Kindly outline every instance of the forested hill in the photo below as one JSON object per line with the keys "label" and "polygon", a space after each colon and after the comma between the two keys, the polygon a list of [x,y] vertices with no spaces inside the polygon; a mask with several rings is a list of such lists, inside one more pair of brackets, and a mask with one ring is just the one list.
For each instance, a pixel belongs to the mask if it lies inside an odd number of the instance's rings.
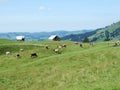
{"label": "forested hill", "polygon": [[81,34],[74,34],[68,35],[64,37],[61,38],[64,40],[69,40],[76,41],[80,41],[84,40],[84,38],[88,37],[90,41],[101,41],[115,39],[120,39],[120,21],[116,23],[114,23],[112,24],[103,28],[100,28],[90,32],[88,32]]}

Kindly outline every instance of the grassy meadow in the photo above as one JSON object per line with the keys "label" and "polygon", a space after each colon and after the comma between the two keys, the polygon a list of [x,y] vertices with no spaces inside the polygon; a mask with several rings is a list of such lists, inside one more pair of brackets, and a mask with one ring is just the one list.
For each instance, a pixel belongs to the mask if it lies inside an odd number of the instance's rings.
{"label": "grassy meadow", "polygon": [[[84,43],[82,48],[78,45],[70,41],[24,41],[26,42],[8,40],[4,39],[0,39],[0,90],[120,90],[120,46],[113,47],[106,42],[98,42],[94,43],[94,46],[90,46],[88,43]],[[54,53],[53,51],[57,46],[62,44],[66,44],[68,46],[65,48],[60,48],[61,54]],[[36,52],[38,55],[38,57],[31,58],[30,55],[32,52]],[[5,52],[10,50],[11,54],[6,56]],[[48,50],[44,47],[46,44],[50,46]],[[22,56],[19,58],[17,58],[16,55],[18,53]],[[19,52],[22,47],[24,50],[23,52]]]}

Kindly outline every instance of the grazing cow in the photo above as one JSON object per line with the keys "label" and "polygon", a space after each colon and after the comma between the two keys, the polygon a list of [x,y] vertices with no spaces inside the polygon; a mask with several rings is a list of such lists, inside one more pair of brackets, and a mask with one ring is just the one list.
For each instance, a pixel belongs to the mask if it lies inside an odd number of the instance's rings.
{"label": "grazing cow", "polygon": [[63,47],[67,47],[67,45],[65,44],[60,45]]}
{"label": "grazing cow", "polygon": [[74,42],[74,44],[80,44],[78,42]]}
{"label": "grazing cow", "polygon": [[48,45],[45,45],[45,48],[48,49],[49,49]]}
{"label": "grazing cow", "polygon": [[10,55],[11,54],[8,50],[6,53],[6,55]]}
{"label": "grazing cow", "polygon": [[31,53],[31,55],[29,56],[33,57],[37,57],[38,56],[37,53]]}
{"label": "grazing cow", "polygon": [[118,45],[118,44],[116,42],[111,45],[114,47]]}
{"label": "grazing cow", "polygon": [[59,49],[54,49],[53,51],[56,53],[60,54],[61,53]]}
{"label": "grazing cow", "polygon": [[115,42],[118,44],[116,45],[120,45],[120,41]]}
{"label": "grazing cow", "polygon": [[56,47],[60,49],[63,47],[60,45],[58,46]]}
{"label": "grazing cow", "polygon": [[19,58],[20,58],[20,54],[16,54],[16,57]]}
{"label": "grazing cow", "polygon": [[21,48],[20,51],[23,52],[25,50]]}
{"label": "grazing cow", "polygon": [[117,41],[113,43],[112,44],[113,47],[118,46],[120,45],[120,41]]}
{"label": "grazing cow", "polygon": [[80,47],[83,47],[82,43],[80,43]]}

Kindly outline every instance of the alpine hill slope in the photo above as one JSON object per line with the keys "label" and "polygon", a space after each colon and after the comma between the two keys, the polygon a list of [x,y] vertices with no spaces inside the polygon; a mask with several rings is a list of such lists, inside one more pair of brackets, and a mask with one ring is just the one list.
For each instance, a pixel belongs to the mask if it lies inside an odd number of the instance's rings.
{"label": "alpine hill slope", "polygon": [[[95,45],[91,47],[89,43],[83,43],[83,47],[80,47],[79,44],[75,44],[74,42],[70,41],[25,41],[25,42],[0,39],[0,90],[120,90],[120,56],[119,58],[120,52],[120,46],[113,47],[109,44],[105,42],[99,42],[93,44]],[[59,54],[54,52],[53,49],[57,47],[57,46],[62,44],[66,44],[68,46],[61,48],[60,49],[61,53]],[[31,52],[35,52],[39,56],[35,57],[30,57]],[[6,56],[5,52],[10,50],[11,54]],[[16,53],[20,53],[20,57],[16,57]],[[49,49],[47,49],[43,46],[48,45]],[[19,51],[22,47],[25,51]]]}
{"label": "alpine hill slope", "polygon": [[116,40],[120,39],[120,21],[116,23],[114,23],[112,24],[103,28],[100,28],[93,31],[82,34],[75,34],[66,36],[61,39],[66,40],[79,41],[83,41],[84,39],[84,38],[88,37],[90,41],[107,41],[113,39],[111,40]]}

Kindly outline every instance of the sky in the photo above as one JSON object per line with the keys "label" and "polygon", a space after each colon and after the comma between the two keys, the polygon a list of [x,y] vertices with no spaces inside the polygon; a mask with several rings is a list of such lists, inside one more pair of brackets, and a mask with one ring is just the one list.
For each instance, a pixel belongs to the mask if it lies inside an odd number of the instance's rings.
{"label": "sky", "polygon": [[51,31],[64,30],[75,31],[73,30],[94,29],[101,28],[111,24],[119,21],[120,19],[120,10],[119,12],[120,6],[120,0],[0,0],[0,32],[36,32]]}

